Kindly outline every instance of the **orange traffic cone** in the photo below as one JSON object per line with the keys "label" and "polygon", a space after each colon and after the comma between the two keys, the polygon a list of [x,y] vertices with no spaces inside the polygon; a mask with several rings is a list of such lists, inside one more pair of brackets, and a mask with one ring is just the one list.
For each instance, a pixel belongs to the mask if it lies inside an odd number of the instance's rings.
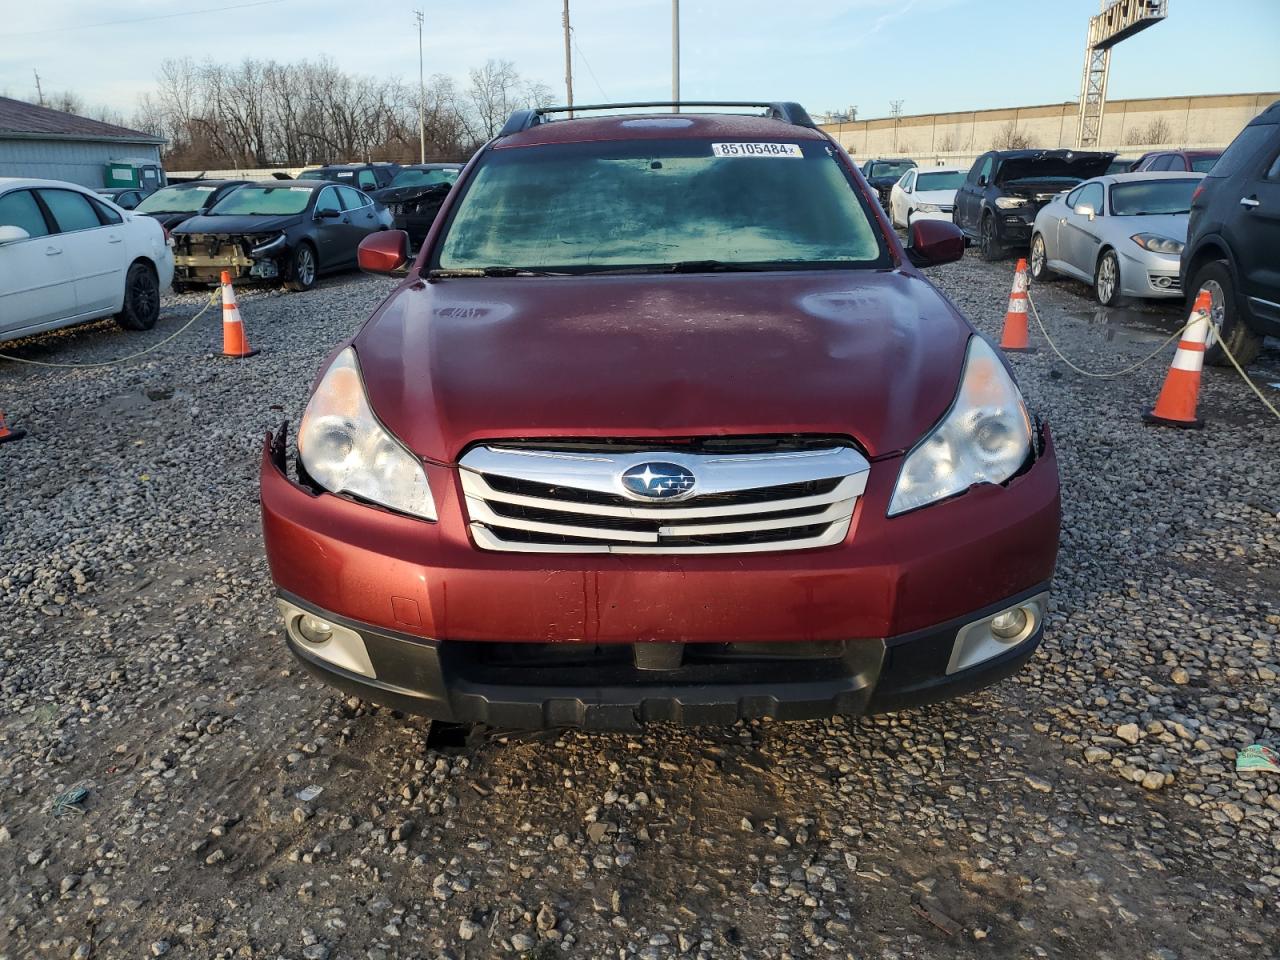
{"label": "orange traffic cone", "polygon": [[242,319],[235,296],[229,271],[221,271],[221,281],[223,308],[223,357],[246,358],[256,355],[258,351],[250,349],[244,330]]}
{"label": "orange traffic cone", "polygon": [[1212,306],[1211,294],[1202,288],[1197,295],[1188,326],[1183,332],[1160,394],[1153,409],[1142,417],[1147,424],[1173,426],[1183,428],[1201,428],[1205,423],[1195,415]]}
{"label": "orange traffic cone", "polygon": [[17,441],[25,436],[25,431],[21,430],[12,430],[7,427],[3,411],[0,411],[0,444],[13,441]]}
{"label": "orange traffic cone", "polygon": [[1017,263],[1014,281],[1007,308],[1000,347],[1007,352],[1035,352],[1029,343],[1027,285],[1027,264],[1025,259],[1020,258]]}

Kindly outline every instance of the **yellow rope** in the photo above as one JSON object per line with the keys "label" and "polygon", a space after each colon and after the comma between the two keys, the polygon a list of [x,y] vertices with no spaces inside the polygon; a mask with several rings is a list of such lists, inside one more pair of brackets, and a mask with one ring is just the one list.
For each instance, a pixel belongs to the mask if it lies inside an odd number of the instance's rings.
{"label": "yellow rope", "polygon": [[111,361],[84,363],[61,363],[38,361],[1,353],[0,358],[23,364],[54,368],[98,368],[111,366],[129,361],[153,351],[173,340],[184,332],[217,302],[220,296],[220,291],[215,290],[206,303],[191,319],[171,335],[155,344],[128,356]]}

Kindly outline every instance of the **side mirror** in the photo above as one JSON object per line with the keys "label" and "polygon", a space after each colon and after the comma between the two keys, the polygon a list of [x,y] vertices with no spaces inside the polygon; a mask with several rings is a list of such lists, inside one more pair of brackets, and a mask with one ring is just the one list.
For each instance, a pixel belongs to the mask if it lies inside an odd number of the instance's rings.
{"label": "side mirror", "polygon": [[911,263],[917,267],[924,268],[957,261],[963,257],[965,246],[964,234],[955,224],[937,220],[916,220],[911,225],[906,252]]}
{"label": "side mirror", "polygon": [[9,225],[0,225],[0,244],[5,244],[30,239],[30,234],[24,229],[20,227]]}
{"label": "side mirror", "polygon": [[357,253],[358,265],[363,271],[377,274],[402,275],[408,272],[409,254],[409,237],[406,231],[399,230],[386,230],[369,234],[360,242]]}
{"label": "side mirror", "polygon": [[328,208],[324,209],[318,209],[315,214],[315,219],[336,219],[341,216],[341,211]]}
{"label": "side mirror", "polygon": [[988,184],[987,178],[984,176],[979,176],[977,183],[977,187],[986,187]]}
{"label": "side mirror", "polygon": [[1096,215],[1096,211],[1091,205],[1085,204],[1080,204],[1075,207],[1073,212],[1077,215],[1087,217],[1088,220],[1093,221]]}

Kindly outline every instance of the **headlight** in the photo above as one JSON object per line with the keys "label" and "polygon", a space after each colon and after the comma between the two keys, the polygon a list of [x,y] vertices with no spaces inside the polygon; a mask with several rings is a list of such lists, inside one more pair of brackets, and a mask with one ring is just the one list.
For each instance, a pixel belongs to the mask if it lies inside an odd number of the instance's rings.
{"label": "headlight", "polygon": [[958,395],[942,420],[905,458],[887,513],[891,517],[964,491],[977,483],[1001,483],[1020,469],[1031,451],[1031,424],[1019,390],[992,348],[980,336],[970,338]]}
{"label": "headlight", "polygon": [[1162,254],[1175,255],[1180,255],[1184,247],[1184,243],[1165,237],[1150,233],[1140,233],[1132,235],[1130,239],[1142,248],[1150,252]]}
{"label": "headlight", "polygon": [[915,208],[917,212],[939,212],[940,208],[939,205],[931,203],[921,203]]}
{"label": "headlight", "polygon": [[377,421],[366,398],[354,349],[349,347],[338,354],[322,378],[305,409],[298,434],[299,457],[307,473],[327,491],[354,495],[397,511],[433,521],[438,518],[422,463]]}
{"label": "headlight", "polygon": [[996,198],[995,203],[998,208],[1003,209],[1013,209],[1023,207],[1027,205],[1028,201],[1020,197],[1006,196]]}
{"label": "headlight", "polygon": [[285,243],[285,235],[282,233],[274,237],[265,237],[255,238],[255,245],[250,248],[250,256],[254,258],[259,258],[270,254],[282,249]]}

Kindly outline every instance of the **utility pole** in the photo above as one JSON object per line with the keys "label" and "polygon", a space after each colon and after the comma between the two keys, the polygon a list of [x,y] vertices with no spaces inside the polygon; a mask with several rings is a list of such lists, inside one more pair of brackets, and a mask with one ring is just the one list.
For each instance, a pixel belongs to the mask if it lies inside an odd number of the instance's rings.
{"label": "utility pole", "polygon": [[416,9],[415,16],[417,22],[419,46],[419,93],[418,104],[420,143],[420,162],[425,164],[425,91],[423,57],[423,41],[422,34],[424,22],[424,12]]}
{"label": "utility pole", "polygon": [[[677,105],[680,100],[680,23],[679,0],[672,0],[672,99]],[[674,112],[679,112],[679,105],[673,108]]]}
{"label": "utility pole", "polygon": [[33,72],[37,88],[38,98],[38,104],[43,107],[45,104],[41,85],[41,81],[37,70],[33,68]]}
{"label": "utility pole", "polygon": [[573,117],[573,96],[571,42],[571,32],[569,6],[569,0],[564,0],[562,17],[564,36],[565,60],[565,78],[567,98],[570,119]]}
{"label": "utility pole", "polygon": [[894,138],[893,150],[895,153],[899,151],[898,140],[898,130],[902,109],[903,99],[890,100],[891,110],[891,114],[894,119]]}

